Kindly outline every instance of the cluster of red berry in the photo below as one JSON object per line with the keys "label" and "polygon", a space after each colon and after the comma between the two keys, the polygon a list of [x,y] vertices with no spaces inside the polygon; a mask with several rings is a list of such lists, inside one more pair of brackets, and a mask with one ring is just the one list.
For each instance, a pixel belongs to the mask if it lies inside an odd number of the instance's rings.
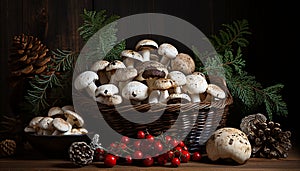
{"label": "cluster of red berry", "polygon": [[141,131],[137,131],[137,139],[131,142],[133,140],[126,136],[123,136],[120,141],[110,144],[109,150],[105,150],[101,148],[96,149],[95,153],[96,157],[94,159],[99,161],[103,161],[106,167],[112,167],[118,164],[123,165],[137,165],[149,167],[154,165],[163,166],[167,165],[168,162],[170,167],[178,167],[182,163],[186,163],[191,160],[194,161],[200,161],[202,155],[198,152],[190,153],[187,147],[183,141],[178,141],[177,139],[170,136],[159,136],[155,137],[147,132]]}

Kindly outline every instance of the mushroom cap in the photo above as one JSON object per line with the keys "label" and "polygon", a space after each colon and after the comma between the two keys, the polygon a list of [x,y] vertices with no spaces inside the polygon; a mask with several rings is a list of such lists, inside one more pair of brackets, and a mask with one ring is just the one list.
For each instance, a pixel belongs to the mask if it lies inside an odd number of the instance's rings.
{"label": "mushroom cap", "polygon": [[168,78],[160,78],[156,80],[155,79],[154,85],[154,89],[159,90],[167,90],[171,88],[175,87],[175,84],[173,80]]}
{"label": "mushroom cap", "polygon": [[133,50],[124,50],[122,51],[120,56],[123,58],[129,58],[143,62],[143,56],[139,53]]}
{"label": "mushroom cap", "polygon": [[[161,74],[165,73],[164,76],[165,74],[164,78],[165,77],[167,76],[169,72],[167,68],[164,65],[157,61],[146,61],[144,62],[140,65],[136,66],[137,71],[138,75],[137,80],[142,81],[146,79],[143,76],[144,72],[146,71],[145,75],[146,74],[152,77],[155,77],[150,75],[153,75],[151,74],[150,73],[155,70],[161,71],[163,71],[159,73]],[[147,71],[147,70],[151,70],[152,71]]]}
{"label": "mushroom cap", "polygon": [[84,125],[84,121],[82,117],[78,114],[76,112],[69,110],[65,110],[65,112],[64,112],[66,116],[66,118],[68,118],[72,120],[74,124],[75,125],[79,127],[82,127]]}
{"label": "mushroom cap", "polygon": [[154,40],[148,39],[144,39],[142,40],[141,40],[136,44],[135,49],[137,51],[145,50],[145,49],[149,50],[153,50],[158,49],[158,45]]}
{"label": "mushroom cap", "polygon": [[206,92],[210,94],[214,97],[221,99],[223,99],[227,96],[226,95],[225,91],[222,90],[222,88],[215,84],[210,83],[210,85],[209,83],[206,91]]}
{"label": "mushroom cap", "polygon": [[197,71],[196,71],[191,74],[196,75],[198,75],[204,77],[206,80],[206,77],[204,73]]}
{"label": "mushroom cap", "polygon": [[245,133],[240,130],[236,128],[226,127],[218,129],[214,132],[208,140],[206,144],[206,149],[209,160],[210,158],[213,162],[219,159],[231,159],[235,161],[240,164],[242,164],[246,162],[250,157],[252,152],[251,145]]}
{"label": "mushroom cap", "polygon": [[120,95],[114,94],[116,95],[108,96],[100,96],[96,98],[96,101],[100,103],[105,104],[109,106],[112,106],[117,105],[121,103],[122,103],[122,97]]}
{"label": "mushroom cap", "polygon": [[178,50],[172,45],[168,43],[165,43],[161,44],[158,48],[158,54],[161,55],[162,55],[170,59],[172,59],[176,58],[177,53],[178,55]]}
{"label": "mushroom cap", "polygon": [[63,119],[61,118],[54,118],[52,122],[53,127],[58,130],[62,132],[66,132],[70,130],[72,127],[72,125]]}
{"label": "mushroom cap", "polygon": [[104,70],[109,64],[109,61],[103,60],[99,60],[95,62],[94,62],[90,69],[92,71],[96,72],[100,70]]}
{"label": "mushroom cap", "polygon": [[74,106],[72,105],[66,105],[60,108],[64,111],[67,110],[69,110],[76,112],[75,111]]}
{"label": "mushroom cap", "polygon": [[121,61],[119,60],[115,60],[111,62],[110,62],[108,66],[106,67],[106,71],[109,71],[118,69],[122,68],[126,68],[125,64]]}
{"label": "mushroom cap", "polygon": [[118,94],[119,92],[119,90],[117,86],[113,84],[106,84],[102,85],[98,87],[97,88],[95,93],[96,95],[96,97],[100,95],[103,96],[111,96],[115,94]]}
{"label": "mushroom cap", "polygon": [[51,107],[48,111],[48,116],[51,117],[52,117],[56,115],[60,115],[64,114],[64,111],[59,107]]}
{"label": "mushroom cap", "polygon": [[187,103],[191,102],[191,99],[189,95],[183,93],[177,94],[179,93],[172,93],[174,94],[170,94],[167,99],[168,104],[173,103]]}
{"label": "mushroom cap", "polygon": [[171,70],[175,70],[180,71],[187,75],[190,74],[192,74],[195,70],[195,63],[191,56],[187,54],[183,53],[179,53],[176,57],[175,59],[171,60],[171,65],[170,63],[171,69]]}
{"label": "mushroom cap", "polygon": [[122,97],[129,100],[135,100],[140,101],[145,100],[148,96],[148,86],[138,81],[132,81],[128,83],[127,83],[122,90]]}
{"label": "mushroom cap", "polygon": [[117,69],[114,75],[115,75],[114,78],[115,80],[119,82],[126,81],[127,81],[136,77],[137,75],[137,70],[134,68],[119,68],[121,69]]}
{"label": "mushroom cap", "polygon": [[187,84],[183,85],[182,89],[186,92],[190,94],[197,94],[204,93],[206,90],[208,86],[206,79],[199,75],[195,75],[191,74],[186,76],[186,83]]}
{"label": "mushroom cap", "polygon": [[33,127],[33,128],[37,127],[39,123],[44,117],[42,116],[37,116],[33,118],[32,118],[30,122],[29,123],[29,127]]}
{"label": "mushroom cap", "polygon": [[186,84],[186,78],[185,74],[184,74],[180,71],[172,71],[168,74],[167,78],[169,78],[173,80],[176,86],[182,86]]}
{"label": "mushroom cap", "polygon": [[85,88],[87,87],[96,80],[100,79],[99,78],[97,74],[93,71],[85,71],[80,74],[79,74],[75,80],[74,85],[76,90],[80,90]]}
{"label": "mushroom cap", "polygon": [[52,124],[53,118],[51,117],[46,117],[48,116],[44,117],[43,120],[42,118],[38,124],[41,129],[52,129]]}

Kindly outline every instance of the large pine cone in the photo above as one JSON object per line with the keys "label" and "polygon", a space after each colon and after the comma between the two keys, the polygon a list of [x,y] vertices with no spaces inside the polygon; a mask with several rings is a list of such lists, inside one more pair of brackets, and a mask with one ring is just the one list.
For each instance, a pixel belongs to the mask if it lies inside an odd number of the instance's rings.
{"label": "large pine cone", "polygon": [[80,167],[87,165],[91,163],[92,163],[94,154],[94,150],[85,142],[75,142],[73,143],[72,143],[69,149],[69,156],[71,161],[76,165]]}
{"label": "large pine cone", "polygon": [[7,139],[0,142],[0,156],[5,157],[14,155],[16,151],[16,142],[13,140]]}
{"label": "large pine cone", "polygon": [[260,114],[253,114],[243,118],[240,125],[242,131],[245,132],[251,144],[252,148],[252,157],[273,158],[284,158],[288,157],[288,152],[292,145],[290,139],[291,135],[291,131],[284,131],[280,128],[281,124],[271,121],[267,121],[265,117]]}
{"label": "large pine cone", "polygon": [[31,77],[36,74],[41,74],[46,71],[47,67],[47,65],[51,62],[51,58],[52,56],[47,52],[49,51],[47,47],[43,44],[41,42],[38,38],[29,35],[21,34],[22,35],[15,36],[13,37],[11,51],[8,62],[9,64],[11,79],[17,80],[21,77]]}

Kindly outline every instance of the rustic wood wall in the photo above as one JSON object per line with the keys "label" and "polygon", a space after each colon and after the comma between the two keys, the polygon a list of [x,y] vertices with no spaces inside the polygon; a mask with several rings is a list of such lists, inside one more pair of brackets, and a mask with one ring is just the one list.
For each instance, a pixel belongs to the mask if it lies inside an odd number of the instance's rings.
{"label": "rustic wood wall", "polygon": [[[295,5],[288,3],[270,1],[236,0],[203,0],[199,1],[193,0],[105,0],[0,0],[0,13],[1,23],[0,30],[1,92],[1,102],[0,113],[10,112],[12,107],[7,104],[11,96],[7,82],[7,63],[12,37],[22,33],[31,34],[39,38],[47,45],[49,49],[54,49],[58,48],[79,51],[84,44],[78,34],[77,29],[82,22],[80,16],[84,8],[91,10],[98,10],[105,9],[110,13],[119,15],[122,17],[138,13],[151,12],[163,13],[179,17],[191,23],[197,27],[206,35],[210,35],[216,32],[223,23],[231,23],[232,20],[241,19],[248,19],[253,34],[250,41],[251,43],[246,53],[247,57],[249,71],[256,75],[258,80],[267,86],[279,82],[285,84],[284,97],[287,102],[291,110],[291,99],[287,98],[294,95],[287,90],[292,88],[288,81],[287,76],[290,74],[292,67],[288,67],[288,70],[283,70],[284,66],[291,66],[290,60],[294,55],[293,51],[294,46],[289,41],[295,32],[294,25],[290,19],[294,18],[296,10],[292,10]],[[287,125],[294,120],[294,115],[290,111],[289,120],[285,119],[282,121],[287,121]]]}

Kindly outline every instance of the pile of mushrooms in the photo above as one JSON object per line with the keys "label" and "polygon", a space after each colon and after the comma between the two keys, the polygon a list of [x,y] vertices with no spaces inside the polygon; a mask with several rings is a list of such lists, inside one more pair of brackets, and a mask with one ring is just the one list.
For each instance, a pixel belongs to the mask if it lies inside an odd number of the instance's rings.
{"label": "pile of mushrooms", "polygon": [[67,106],[59,107],[51,107],[48,112],[47,116],[37,116],[31,119],[29,123],[24,129],[25,132],[32,133],[38,135],[76,135],[87,134],[88,130],[83,127],[84,123],[83,119],[80,115],[76,113],[73,106],[71,105],[65,105]]}
{"label": "pile of mushrooms", "polygon": [[87,93],[92,98],[99,103],[110,106],[117,105],[127,101],[132,104],[151,103],[168,103],[176,99],[183,100],[186,102],[197,103],[203,101],[209,101],[223,99],[226,97],[224,90],[216,84],[209,83],[203,73],[199,72],[195,72],[195,63],[192,57],[185,53],[180,53],[171,43],[165,43],[159,44],[153,40],[149,39],[141,39],[136,45],[134,49],[126,49],[121,52],[120,56],[122,60],[108,61],[102,59],[93,63],[89,70],[79,73],[73,82],[76,90]]}

